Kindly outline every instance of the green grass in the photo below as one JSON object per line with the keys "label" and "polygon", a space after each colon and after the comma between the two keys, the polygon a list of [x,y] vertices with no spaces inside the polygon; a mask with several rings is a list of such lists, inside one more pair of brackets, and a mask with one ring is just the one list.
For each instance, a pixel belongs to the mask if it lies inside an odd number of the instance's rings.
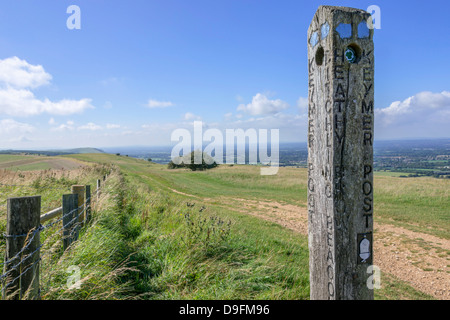
{"label": "green grass", "polygon": [[172,189],[201,197],[211,198],[223,196],[229,196],[245,198],[264,198],[293,203],[306,202],[306,184],[302,182],[306,181],[306,171],[302,169],[290,168],[280,168],[278,175],[266,176],[260,176],[260,167],[254,166],[235,165],[231,167],[227,165],[222,165],[215,169],[204,171],[192,171],[185,169],[168,170],[165,165],[151,164],[143,160],[124,157],[118,157],[104,154],[98,158],[93,155],[75,155],[70,157],[86,161],[103,161],[119,165],[129,175],[166,190]]}
{"label": "green grass", "polygon": [[[277,225],[222,209],[207,207],[205,211],[199,213],[199,205],[188,207],[183,196],[162,194],[148,185],[134,180],[128,176],[113,188],[110,195],[115,201],[114,207],[109,215],[100,219],[107,230],[116,230],[117,234],[113,235],[115,246],[119,245],[117,256],[112,259],[117,265],[128,258],[126,266],[139,271],[127,271],[117,278],[118,282],[131,283],[123,293],[122,298],[131,296],[152,299],[307,299],[309,295],[308,251],[305,237],[285,230]],[[79,258],[79,264],[86,260]]]}
{"label": "green grass", "polygon": [[406,176],[409,174],[407,173],[402,172],[388,171],[375,171],[374,174],[376,176],[384,176],[395,177]]}
{"label": "green grass", "polygon": [[[208,207],[204,212],[200,213],[197,207],[188,208],[183,198],[175,195],[161,198],[160,194],[146,191],[146,201],[140,201],[140,196],[133,197],[133,203],[141,204],[139,208],[128,209],[136,215],[131,216],[128,223],[134,227],[132,234],[135,238],[136,250],[141,253],[139,266],[143,272],[138,287],[151,298],[160,299],[307,299],[309,295],[308,274],[308,252],[306,240],[303,236],[287,232],[277,225],[269,223],[244,215],[221,209]],[[153,203],[146,209],[143,203]]]}
{"label": "green grass", "polygon": [[[67,252],[62,252],[57,233],[42,234],[42,240],[45,244],[42,253],[53,251],[53,255],[46,255],[41,264],[41,294],[44,299],[131,299],[137,298],[156,299],[309,299],[308,249],[305,236],[288,231],[278,225],[218,207],[208,206],[200,212],[200,202],[189,208],[186,204],[186,197],[178,194],[164,192],[165,187],[138,173],[145,173],[148,164],[131,160],[120,160],[121,171],[110,175],[102,192],[103,200],[90,225],[81,231],[79,240]],[[46,191],[51,181],[47,176],[30,181],[29,192],[43,195],[45,207],[55,203],[60,196],[53,196],[51,190]],[[71,290],[67,288],[68,268],[74,266],[80,268],[82,281],[81,290]],[[50,185],[66,185],[61,181],[52,181]],[[76,182],[67,180],[68,185]],[[85,183],[80,180],[75,183]]]}
{"label": "green grass", "polygon": [[[78,160],[116,163],[124,175],[128,190],[133,190],[125,198],[131,197],[130,218],[128,225],[134,226],[132,245],[139,254],[138,263],[142,268],[136,291],[156,299],[260,299],[308,299],[308,254],[306,238],[276,225],[245,214],[240,214],[221,206],[221,197],[271,200],[306,205],[306,169],[280,168],[278,176],[264,177],[259,175],[259,168],[255,166],[223,166],[209,171],[193,172],[184,169],[168,170],[165,166],[130,158],[107,155],[75,155]],[[448,181],[426,178],[405,179],[375,174],[375,219],[411,229],[448,238],[449,231],[448,218]],[[204,245],[205,234],[196,236],[201,242],[186,239],[190,233],[184,217],[188,213],[192,215],[200,205],[207,205],[206,217],[213,216],[233,221],[228,240],[208,247]],[[384,275],[382,280],[385,287],[376,292],[377,299],[429,299],[430,297],[413,289],[407,284],[389,275]],[[196,203],[194,208],[186,207],[186,202]],[[184,195],[173,193],[171,189],[188,194]],[[202,214],[197,213],[197,219],[202,219]],[[211,199],[206,203],[201,200],[206,198]]]}
{"label": "green grass", "polygon": [[[128,227],[121,223],[126,212],[119,212],[118,207],[122,205],[122,198],[113,196],[120,190],[121,184],[117,176],[113,176],[102,190],[103,195],[101,202],[93,212],[93,218],[89,225],[81,230],[79,240],[73,243],[71,247],[57,256],[57,264],[47,260],[46,271],[42,273],[42,281],[41,294],[44,299],[69,299],[73,300],[86,299],[96,300],[107,299],[127,299],[135,291],[131,283],[138,270],[133,267],[130,258],[131,249],[125,234]],[[79,269],[81,283],[79,289],[69,289],[67,283],[69,270],[74,267]]]}
{"label": "green grass", "polygon": [[8,167],[8,170],[27,171],[30,171],[47,170],[52,168],[52,166],[47,162],[39,162],[35,163],[23,165],[15,166]]}
{"label": "green grass", "polygon": [[381,278],[381,288],[375,291],[375,299],[378,300],[434,300],[434,297],[416,290],[409,285],[403,281],[392,275],[384,273],[382,273]]}
{"label": "green grass", "polygon": [[[116,259],[109,259],[108,255],[115,254],[117,242],[112,235],[114,231],[99,227],[101,223],[94,223],[88,228],[82,229],[80,241],[76,242],[73,248],[63,253],[60,233],[61,221],[52,227],[41,232],[40,239],[44,247],[40,250],[42,259],[40,269],[41,294],[44,299],[61,299],[69,297],[76,298],[100,298],[109,292],[118,292],[123,289],[116,281],[112,280],[112,275],[122,273],[123,267],[116,267]],[[63,194],[70,193],[70,187],[76,184],[91,185],[92,191],[97,178],[102,177],[104,173],[111,169],[98,165],[77,170],[71,175],[67,172],[58,173],[50,171],[43,171],[39,173],[20,173],[6,172],[2,173],[12,185],[0,185],[0,234],[6,233],[6,198],[41,195],[41,214],[61,206],[61,199]],[[89,292],[78,291],[68,292],[66,287],[67,277],[67,267],[75,265],[80,267],[82,271],[87,277],[85,288]],[[0,237],[0,251],[3,256],[5,248],[4,237]],[[3,258],[0,263],[0,269],[3,273]],[[107,217],[108,211],[104,209],[104,214],[100,217]],[[108,263],[108,269],[103,265]],[[89,281],[95,282],[94,286]]]}
{"label": "green grass", "polygon": [[[185,204],[191,198],[171,192],[167,192],[167,188],[178,188],[188,192],[189,181],[180,186],[183,179],[188,178],[193,182],[197,178],[188,172],[180,171],[181,175],[170,180],[171,173],[162,166],[128,158],[100,155],[101,160],[112,160],[120,166],[124,177],[123,184],[116,198],[122,198],[118,212],[121,216],[120,224],[126,240],[131,264],[140,271],[133,276],[134,294],[151,299],[309,299],[308,250],[306,236],[288,231],[276,224],[268,222],[218,206],[203,204],[198,202],[191,208]],[[196,184],[205,183],[202,192],[206,192],[208,181],[220,195],[221,181],[214,185],[214,179],[205,175],[200,175]],[[76,159],[89,160],[97,160],[90,155],[76,155]],[[202,205],[206,205],[206,209],[199,212]],[[253,192],[246,196],[254,196]],[[163,169],[163,175],[158,174]]]}
{"label": "green grass", "polygon": [[301,235],[288,232],[278,225],[218,207],[207,207],[203,212],[199,212],[200,202],[193,207],[186,206],[186,197],[174,193],[160,192],[166,181],[157,183],[143,175],[137,175],[138,170],[135,163],[130,162],[130,167],[124,166],[122,170],[126,175],[125,210],[129,213],[122,225],[129,227],[128,235],[134,249],[136,266],[141,271],[135,285],[137,293],[153,299],[307,299],[309,295],[308,251],[306,239]]}
{"label": "green grass", "polygon": [[390,177],[375,176],[374,187],[375,218],[379,221],[404,227],[413,231],[426,233],[450,240],[450,181],[447,179],[435,179],[430,177],[410,178],[406,179]]}
{"label": "green grass", "polygon": [[231,170],[225,167],[202,172],[191,172],[183,169],[170,172],[167,170],[162,170],[158,173],[158,177],[165,180],[177,190],[202,197],[214,197],[225,196],[251,198],[264,198],[269,195],[269,199],[287,201],[299,201],[303,198],[306,198],[306,189],[299,184],[290,184],[285,180],[283,176],[260,176],[258,167],[252,167],[234,166]]}
{"label": "green grass", "polygon": [[[276,176],[259,176],[259,168],[255,166],[232,166],[222,165],[218,168],[201,172],[192,172],[186,169],[168,170],[164,165],[150,164],[141,160],[122,157],[115,159],[111,156],[102,155],[102,159],[109,161],[117,161],[118,165],[131,177],[166,191],[175,190],[203,198],[218,199],[224,197],[270,200],[296,204],[306,205],[307,190],[306,179],[308,170],[300,168],[281,168]],[[386,176],[377,172],[374,178],[374,216],[376,221],[388,223],[448,239],[450,238],[450,180],[427,177],[413,178],[401,178],[390,175]],[[93,157],[80,155],[76,158],[88,159]]]}
{"label": "green grass", "polygon": [[[83,230],[80,239],[70,250],[63,253],[59,251],[52,263],[48,262],[47,274],[43,276],[43,297],[47,299],[130,299],[134,298],[159,299],[309,299],[308,249],[306,236],[244,213],[239,213],[223,205],[221,198],[257,199],[278,201],[300,205],[306,205],[306,169],[280,168],[279,175],[262,177],[257,166],[222,166],[212,170],[201,172],[192,172],[182,169],[169,171],[165,166],[131,158],[105,154],[81,154],[68,156],[83,161],[117,165],[117,169],[107,180],[100,205],[90,226]],[[435,227],[420,231],[445,237],[448,232],[448,182],[436,179],[418,178],[403,179],[375,174],[375,218],[409,228],[423,228],[429,224]],[[375,291],[377,299],[430,299],[393,276],[382,274],[382,289]],[[67,268],[74,265],[81,268],[83,283],[80,290],[67,290]],[[48,182],[43,179],[31,181],[33,192],[43,192],[45,203],[53,204],[59,198],[46,189]],[[57,182],[69,186],[75,181]],[[187,194],[174,193],[171,188]],[[98,178],[90,175],[92,183]],[[187,202],[196,204],[188,207]]]}
{"label": "green grass", "polygon": [[4,154],[0,154],[0,164],[3,163],[16,161],[21,160],[38,158],[38,156],[24,155],[20,155]]}

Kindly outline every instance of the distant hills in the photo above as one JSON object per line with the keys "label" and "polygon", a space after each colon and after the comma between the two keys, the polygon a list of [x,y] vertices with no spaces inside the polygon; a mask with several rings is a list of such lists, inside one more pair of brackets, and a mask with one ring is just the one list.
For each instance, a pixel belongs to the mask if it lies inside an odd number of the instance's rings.
{"label": "distant hills", "polygon": [[62,150],[62,152],[74,154],[92,153],[104,153],[104,151],[100,149],[96,148],[74,148],[76,149],[72,149]]}
{"label": "distant hills", "polygon": [[62,155],[73,154],[96,153],[103,153],[105,152],[101,150],[96,148],[76,148],[72,149],[52,150],[0,150],[0,154],[23,154],[38,155],[36,154],[42,155],[53,156]]}

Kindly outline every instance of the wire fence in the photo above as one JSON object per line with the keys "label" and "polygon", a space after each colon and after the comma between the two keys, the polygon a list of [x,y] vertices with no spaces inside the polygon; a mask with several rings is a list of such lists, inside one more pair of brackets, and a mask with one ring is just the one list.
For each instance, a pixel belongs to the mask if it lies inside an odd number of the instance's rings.
{"label": "wire fence", "polygon": [[[17,219],[8,219],[9,232],[8,231],[2,235],[6,243],[5,258],[3,265],[3,272],[0,276],[0,280],[2,299],[40,299],[39,276],[39,266],[44,256],[53,254],[52,250],[41,251],[46,244],[51,242],[55,237],[60,237],[63,242],[63,249],[66,250],[73,242],[77,240],[80,229],[88,223],[91,214],[92,204],[98,197],[100,190],[100,180],[97,180],[97,189],[91,195],[90,186],[84,186],[82,198],[83,203],[79,206],[78,199],[79,194],[72,194],[63,196],[62,206],[40,216],[40,206],[37,214],[38,214],[39,225],[32,228],[26,232],[19,234],[15,234],[11,231],[12,227],[9,224],[14,224],[10,220],[19,220]],[[72,205],[68,202],[63,201],[65,196],[71,197]],[[45,235],[44,241],[41,241],[41,234]],[[25,197],[14,199],[25,199]],[[17,252],[13,252],[15,248]]]}
{"label": "wire fence", "polygon": [[[16,184],[0,183],[0,188],[7,189],[22,190],[21,194],[29,194],[35,192],[41,188],[46,190],[47,191],[58,190],[56,191],[66,190],[70,190],[70,186],[63,188],[60,186],[50,186],[48,185],[37,187],[35,185],[25,184]],[[7,200],[6,198],[1,200],[0,201],[0,209],[4,210],[3,209],[6,207]],[[50,211],[51,209],[51,203],[50,206],[46,207],[47,208],[42,208],[43,211]]]}

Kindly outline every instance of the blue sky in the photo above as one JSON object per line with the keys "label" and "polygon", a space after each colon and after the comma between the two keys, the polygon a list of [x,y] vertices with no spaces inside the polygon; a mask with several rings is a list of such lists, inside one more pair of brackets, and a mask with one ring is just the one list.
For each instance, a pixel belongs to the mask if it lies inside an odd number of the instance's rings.
{"label": "blue sky", "polygon": [[[203,120],[205,127],[224,129],[229,128],[279,128],[281,142],[306,141],[307,54],[306,45],[307,29],[318,6],[323,4],[345,6],[367,9],[371,5],[378,5],[381,11],[381,29],[375,30],[375,139],[450,137],[450,58],[450,26],[447,22],[450,5],[447,1],[387,1],[185,0],[76,1],[23,0],[0,2],[0,148],[50,148],[90,146],[97,147],[136,145],[169,145],[171,132],[177,128],[192,128],[193,120]],[[65,22],[72,15],[66,11],[71,4],[80,7],[81,30],[69,30]]]}

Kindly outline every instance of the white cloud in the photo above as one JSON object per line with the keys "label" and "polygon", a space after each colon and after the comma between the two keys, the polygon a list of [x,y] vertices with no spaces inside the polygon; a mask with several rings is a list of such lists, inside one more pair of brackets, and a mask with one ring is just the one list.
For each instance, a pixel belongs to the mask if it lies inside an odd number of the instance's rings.
{"label": "white cloud", "polygon": [[70,126],[66,124],[62,124],[57,127],[50,129],[53,131],[57,131],[61,132],[62,131],[66,131],[66,130],[68,131],[73,130],[73,127]]}
{"label": "white cloud", "polygon": [[450,137],[450,91],[445,91],[438,93],[425,91],[419,93],[404,100],[392,102],[390,106],[382,109],[375,109],[375,114],[376,134],[381,138],[395,138],[418,137]]}
{"label": "white cloud", "polygon": [[124,131],[120,134],[124,136],[131,135],[135,134],[136,133],[130,130],[126,130],[128,131]]}
{"label": "white cloud", "polygon": [[[245,130],[250,129],[278,129],[280,134],[280,141],[286,141],[290,142],[295,141],[306,141],[307,125],[307,114],[289,114],[282,112],[274,114],[257,116],[245,118],[237,119],[233,121],[229,121],[218,124],[215,126],[225,134],[226,129],[241,129]],[[208,122],[207,127],[212,126],[212,124]]]}
{"label": "white cloud", "polygon": [[18,57],[5,58],[7,59],[0,60],[0,82],[8,86],[19,88],[35,88],[44,85],[49,84],[52,77],[51,75],[47,73],[41,65],[30,65],[27,61],[19,59]]}
{"label": "white cloud", "polygon": [[2,119],[4,120],[0,120],[0,134],[19,134],[30,133],[34,131],[34,127],[28,124],[24,123],[18,122],[12,119]]}
{"label": "white cloud", "polygon": [[184,115],[184,119],[188,121],[197,120],[201,120],[201,117],[194,114],[190,112],[188,112]]}
{"label": "white cloud", "polygon": [[[156,133],[166,132],[172,132],[170,131],[174,130],[180,126],[182,124],[176,123],[162,123],[156,122],[158,123],[150,123],[141,125],[141,128],[145,130],[148,132],[151,130],[155,132]],[[170,137],[170,133],[169,133],[169,137]]]}
{"label": "white cloud", "polygon": [[225,120],[229,121],[230,120],[232,119],[233,115],[233,113],[229,112],[231,113],[226,113],[224,116]]}
{"label": "white cloud", "polygon": [[33,142],[33,140],[31,140],[25,136],[21,136],[15,141],[21,143],[26,143]]}
{"label": "white cloud", "polygon": [[273,100],[268,99],[266,95],[258,93],[252,98],[252,102],[246,105],[244,104],[240,104],[237,109],[238,111],[242,111],[247,113],[251,115],[259,115],[274,114],[279,112],[285,109],[289,108],[289,104],[279,99]]}
{"label": "white cloud", "polygon": [[53,125],[57,124],[56,123],[56,120],[55,122],[54,118],[50,118],[48,122],[48,124]]}
{"label": "white cloud", "polygon": [[91,104],[91,99],[71,100],[66,99],[55,102],[51,101],[48,99],[41,100],[37,99],[31,91],[24,89],[18,89],[9,88],[0,90],[0,114],[4,114],[12,116],[31,116],[46,113],[57,115],[68,115],[82,112],[86,109],[94,107]]}
{"label": "white cloud", "polygon": [[15,149],[22,148],[29,148],[34,142],[35,141],[30,139],[26,136],[24,135],[16,136],[18,135],[14,135],[7,139],[8,138],[2,139],[2,143],[7,143],[4,145],[3,149],[7,147],[4,146],[9,145],[7,148]]}
{"label": "white cloud", "polygon": [[87,99],[75,100],[65,99],[55,102],[46,98],[42,100],[35,97],[34,93],[29,90],[49,83],[51,76],[39,65],[32,65],[16,57],[0,60],[0,114],[4,114],[12,116],[31,116],[45,113],[59,115],[66,115],[83,112],[85,109],[92,108],[91,99]]}
{"label": "white cloud", "polygon": [[159,101],[151,99],[150,99],[147,104],[146,106],[149,108],[164,108],[174,106],[174,105],[172,102],[168,101]]}
{"label": "white cloud", "polygon": [[308,98],[300,97],[299,98],[297,101],[297,106],[299,110],[300,113],[303,113],[307,112],[308,108]]}
{"label": "white cloud", "polygon": [[120,125],[116,124],[107,124],[106,127],[108,129],[117,129],[121,127]]}
{"label": "white cloud", "polygon": [[59,132],[66,131],[70,131],[74,130],[74,122],[69,120],[64,124],[62,124],[56,127],[51,128],[51,131],[55,131]]}
{"label": "white cloud", "polygon": [[80,126],[76,129],[81,130],[87,130],[94,131],[101,130],[102,128],[102,127],[94,123],[91,122],[85,125]]}

